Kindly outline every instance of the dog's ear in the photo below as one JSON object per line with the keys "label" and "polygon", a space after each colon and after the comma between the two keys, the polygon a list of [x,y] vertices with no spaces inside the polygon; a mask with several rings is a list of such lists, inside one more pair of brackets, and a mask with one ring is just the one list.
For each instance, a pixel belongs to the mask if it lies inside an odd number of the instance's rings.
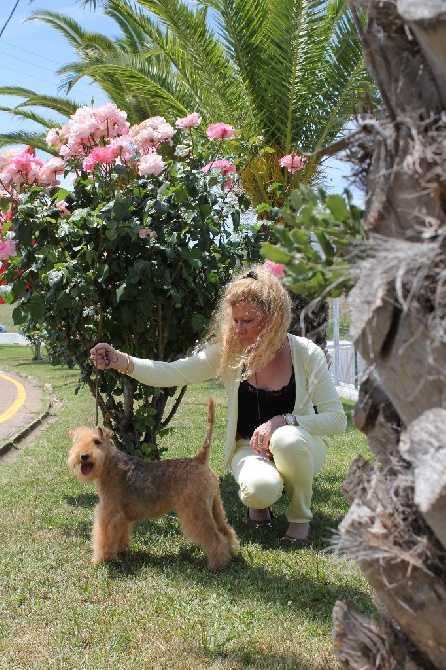
{"label": "dog's ear", "polygon": [[110,439],[113,435],[113,431],[105,427],[97,425],[97,430],[100,435],[102,439]]}
{"label": "dog's ear", "polygon": [[77,429],[70,429],[69,432],[69,436],[72,438],[70,439],[74,439],[75,435],[76,435]]}

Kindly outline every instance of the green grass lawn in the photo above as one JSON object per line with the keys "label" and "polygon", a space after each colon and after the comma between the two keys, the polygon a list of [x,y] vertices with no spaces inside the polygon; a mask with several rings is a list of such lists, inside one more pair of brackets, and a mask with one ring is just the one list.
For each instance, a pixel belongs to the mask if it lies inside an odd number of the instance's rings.
{"label": "green grass lawn", "polygon": [[[222,496],[227,514],[241,541],[241,553],[222,573],[209,573],[202,552],[181,536],[176,518],[171,516],[135,524],[132,553],[101,566],[91,566],[90,535],[93,509],[97,499],[93,485],[81,485],[67,469],[68,429],[81,424],[95,425],[95,401],[85,388],[76,394],[78,372],[32,361],[32,347],[0,346],[0,367],[50,383],[59,402],[56,420],[39,433],[14,461],[0,465],[0,670],[18,670],[210,670],[271,669],[325,670],[339,668],[332,652],[332,609],[336,600],[352,599],[362,611],[372,614],[371,589],[353,562],[330,552],[330,538],[348,508],[340,489],[352,459],[359,453],[367,455],[366,439],[349,423],[346,434],[333,439],[326,465],[315,481],[311,543],[304,549],[286,552],[277,543],[287,524],[283,515],[286,499],[273,507],[277,526],[271,535],[260,535],[245,525],[245,509],[239,501],[232,476],[222,474],[223,446],[226,410],[224,392],[215,382],[189,388],[173,423],[173,432],[163,439],[170,457],[195,454],[202,441],[206,420],[206,402],[209,395],[215,398],[217,424],[210,463],[221,477]],[[349,416],[354,403],[344,402]]]}

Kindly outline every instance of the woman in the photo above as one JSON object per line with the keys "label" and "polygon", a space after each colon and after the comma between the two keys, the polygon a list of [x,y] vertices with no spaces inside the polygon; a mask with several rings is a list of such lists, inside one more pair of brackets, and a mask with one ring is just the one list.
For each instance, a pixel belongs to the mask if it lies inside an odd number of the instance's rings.
{"label": "woman", "polygon": [[241,272],[228,285],[214,315],[209,332],[197,353],[181,360],[166,362],[135,358],[116,350],[108,344],[101,343],[92,348],[91,357],[98,369],[114,368],[148,385],[157,387],[184,386],[217,377],[223,381],[228,399],[228,421],[225,445],[225,470],[231,469],[239,487],[239,496],[248,509],[247,514],[248,522],[258,529],[272,528],[271,506],[281,497],[284,488],[291,502],[285,514],[290,525],[280,543],[286,547],[303,544],[309,536],[313,479],[325,462],[327,436],[342,433],[346,426],[346,417],[334,385],[322,350],[310,340],[287,333],[291,318],[291,303],[289,295],[276,275],[271,272],[266,263]]}

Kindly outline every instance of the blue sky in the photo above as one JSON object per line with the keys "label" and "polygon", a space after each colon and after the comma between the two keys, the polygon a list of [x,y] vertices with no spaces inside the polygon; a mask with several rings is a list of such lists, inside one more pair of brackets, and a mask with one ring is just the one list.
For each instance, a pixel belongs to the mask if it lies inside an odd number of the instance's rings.
{"label": "blue sky", "polygon": [[[60,67],[75,59],[75,54],[67,39],[60,36],[56,30],[39,21],[24,21],[35,11],[47,10],[70,16],[82,26],[91,31],[103,32],[111,36],[117,32],[117,26],[110,20],[97,12],[81,8],[79,3],[74,0],[35,0],[31,3],[27,0],[20,0],[18,7],[0,39],[0,86],[16,86],[26,88],[47,95],[64,95],[59,88],[63,79],[55,74]],[[87,80],[83,80],[73,88],[69,98],[82,105],[90,105],[93,96],[96,107],[105,104],[107,100],[102,90]],[[346,176],[349,167],[333,158],[327,164],[327,181],[325,188],[332,192],[341,192],[347,185]],[[36,128],[35,124],[12,117],[9,113],[0,111],[0,127],[2,133],[15,130]],[[0,28],[4,25],[17,0],[0,0]],[[0,106],[13,106],[19,99],[0,95]],[[361,196],[350,187],[357,201],[361,201]]]}

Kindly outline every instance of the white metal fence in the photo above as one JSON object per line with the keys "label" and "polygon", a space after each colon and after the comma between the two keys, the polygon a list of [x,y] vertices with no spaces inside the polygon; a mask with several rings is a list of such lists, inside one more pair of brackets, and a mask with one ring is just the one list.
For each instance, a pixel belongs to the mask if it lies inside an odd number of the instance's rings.
{"label": "white metal fence", "polygon": [[330,339],[327,343],[327,349],[330,359],[330,370],[336,386],[342,384],[352,386],[356,389],[358,388],[365,368],[365,363],[358,353],[351,342],[347,340],[339,340],[336,342]]}
{"label": "white metal fence", "polygon": [[366,365],[354,347],[352,342],[347,339],[339,340],[339,299],[334,298],[332,305],[332,313],[333,339],[327,342],[327,349],[330,359],[330,369],[336,386],[343,385],[357,389],[365,369]]}

